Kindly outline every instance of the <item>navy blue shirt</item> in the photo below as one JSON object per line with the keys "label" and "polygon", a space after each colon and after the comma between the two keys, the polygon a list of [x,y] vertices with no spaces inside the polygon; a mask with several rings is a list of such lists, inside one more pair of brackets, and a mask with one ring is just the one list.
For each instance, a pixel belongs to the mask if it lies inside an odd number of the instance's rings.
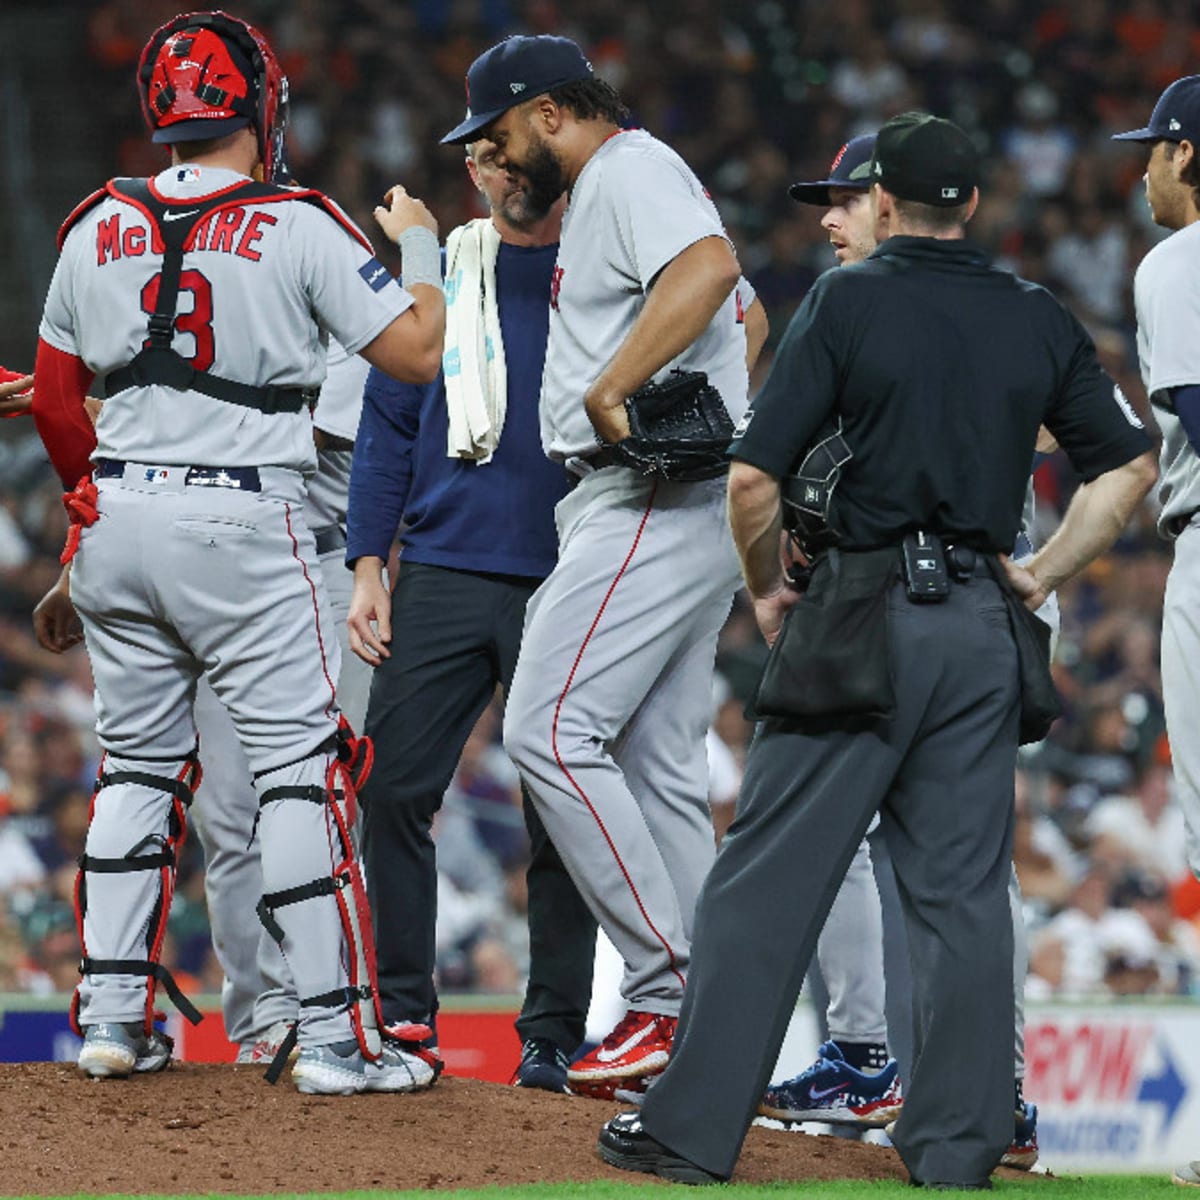
{"label": "navy blue shirt", "polygon": [[350,480],[346,561],[351,566],[360,555],[385,558],[400,526],[403,561],[470,571],[543,578],[553,569],[558,551],[552,508],[568,489],[563,466],[549,461],[542,452],[538,410],[548,326],[550,283],[558,246],[522,247],[501,243],[497,263],[497,297],[507,370],[507,408],[499,446],[487,465],[447,456],[448,419],[443,378],[425,386],[400,383],[374,368],[367,379]]}

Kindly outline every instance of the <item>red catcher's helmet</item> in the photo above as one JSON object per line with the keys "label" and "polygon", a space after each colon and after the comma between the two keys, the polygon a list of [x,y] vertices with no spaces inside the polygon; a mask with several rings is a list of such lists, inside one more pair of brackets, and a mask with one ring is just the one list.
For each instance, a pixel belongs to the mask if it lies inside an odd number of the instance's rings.
{"label": "red catcher's helmet", "polygon": [[251,124],[256,130],[265,179],[277,183],[287,179],[284,136],[288,112],[288,83],[265,37],[253,27],[221,10],[182,14],[157,30],[143,49],[136,78],[143,111],[156,143],[213,140]]}

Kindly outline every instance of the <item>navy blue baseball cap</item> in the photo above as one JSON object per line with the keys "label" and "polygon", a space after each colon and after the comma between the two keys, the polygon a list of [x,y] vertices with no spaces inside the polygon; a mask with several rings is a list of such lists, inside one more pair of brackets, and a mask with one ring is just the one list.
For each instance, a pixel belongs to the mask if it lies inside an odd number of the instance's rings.
{"label": "navy blue baseball cap", "polygon": [[875,145],[875,135],[862,135],[852,139],[841,147],[830,166],[828,179],[811,182],[797,182],[788,189],[790,197],[801,203],[823,206],[830,206],[830,188],[837,188],[867,191],[870,186],[870,165]]}
{"label": "navy blue baseball cap", "polygon": [[1140,129],[1113,135],[1113,140],[1152,142],[1163,140],[1179,142],[1185,139],[1200,145],[1200,75],[1191,75],[1176,80],[1164,91],[1155,105],[1148,125]]}
{"label": "navy blue baseball cap", "polygon": [[569,38],[547,35],[510,37],[487,50],[473,62],[466,76],[468,110],[466,119],[441,139],[441,144],[460,144],[472,141],[484,128],[511,108],[570,82],[591,78],[594,70],[578,45]]}

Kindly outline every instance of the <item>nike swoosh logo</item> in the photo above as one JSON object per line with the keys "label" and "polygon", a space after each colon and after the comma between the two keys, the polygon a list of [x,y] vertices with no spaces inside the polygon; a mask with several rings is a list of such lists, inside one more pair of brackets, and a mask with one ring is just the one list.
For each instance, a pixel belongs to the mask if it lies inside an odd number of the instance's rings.
{"label": "nike swoosh logo", "polygon": [[616,1047],[610,1050],[600,1049],[596,1052],[597,1059],[602,1062],[610,1062],[619,1058],[636,1047],[655,1031],[655,1026],[652,1022],[645,1025]]}
{"label": "nike swoosh logo", "polygon": [[813,1099],[819,1100],[844,1090],[848,1088],[849,1084],[844,1082],[828,1089],[818,1090],[820,1089],[813,1089],[810,1094]]}
{"label": "nike swoosh logo", "polygon": [[165,212],[163,220],[168,222],[185,218],[189,216],[196,215],[201,210],[190,210],[182,212]]}

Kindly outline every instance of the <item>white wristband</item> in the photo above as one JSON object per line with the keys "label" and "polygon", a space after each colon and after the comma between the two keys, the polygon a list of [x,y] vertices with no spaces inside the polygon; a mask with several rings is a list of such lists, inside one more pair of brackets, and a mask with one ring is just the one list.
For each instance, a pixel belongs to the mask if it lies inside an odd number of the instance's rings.
{"label": "white wristband", "polygon": [[413,285],[423,284],[442,288],[441,254],[436,235],[425,226],[410,226],[402,232],[397,242],[401,252],[401,284],[409,291]]}

